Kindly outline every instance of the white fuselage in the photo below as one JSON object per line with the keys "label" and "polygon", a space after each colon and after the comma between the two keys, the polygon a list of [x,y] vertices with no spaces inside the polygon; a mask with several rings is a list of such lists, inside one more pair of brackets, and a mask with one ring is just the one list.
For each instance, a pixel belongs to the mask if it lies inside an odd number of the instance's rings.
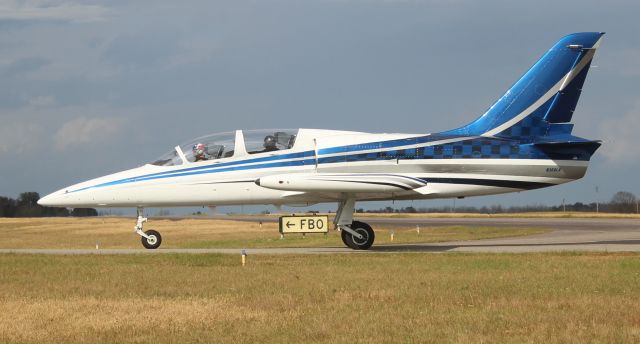
{"label": "white fuselage", "polygon": [[[465,137],[453,137],[441,138],[428,135],[394,134],[371,134],[340,131],[299,129],[294,146],[289,149],[249,154],[241,142],[236,141],[234,156],[198,162],[185,162],[172,166],[158,166],[150,164],[76,184],[57,191],[40,200],[40,204],[71,207],[139,207],[206,206],[250,204],[293,204],[298,205],[339,201],[347,195],[358,200],[425,199],[476,196],[525,190],[568,182],[583,177],[589,161],[530,158],[509,158],[493,156],[482,156],[477,152],[463,154],[463,148],[455,148],[447,155],[448,145],[475,138]],[[445,152],[434,156],[423,156],[424,150],[442,146]]]}

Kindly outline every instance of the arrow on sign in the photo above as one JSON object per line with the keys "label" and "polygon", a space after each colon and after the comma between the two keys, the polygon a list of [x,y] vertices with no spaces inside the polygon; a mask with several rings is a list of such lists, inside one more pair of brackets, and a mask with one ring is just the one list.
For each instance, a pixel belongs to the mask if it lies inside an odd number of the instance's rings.
{"label": "arrow on sign", "polygon": [[294,225],[295,225],[295,224],[288,221],[286,224],[287,228],[289,228]]}

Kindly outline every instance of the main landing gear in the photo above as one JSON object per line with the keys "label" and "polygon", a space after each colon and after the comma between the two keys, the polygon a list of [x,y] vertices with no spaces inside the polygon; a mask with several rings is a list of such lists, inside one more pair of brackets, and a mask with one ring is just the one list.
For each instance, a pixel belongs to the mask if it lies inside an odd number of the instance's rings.
{"label": "main landing gear", "polygon": [[371,247],[375,239],[375,234],[371,226],[366,223],[358,221],[353,221],[349,228],[352,231],[360,235],[359,237],[347,231],[345,227],[341,227],[341,237],[344,244],[349,247],[353,249],[365,250]]}
{"label": "main landing gear", "polygon": [[355,199],[349,198],[340,203],[333,223],[341,229],[341,237],[344,244],[348,247],[358,250],[367,250],[372,246],[375,239],[375,234],[371,226],[366,223],[358,221],[353,221],[353,215],[355,203]]}
{"label": "main landing gear", "polygon": [[147,218],[143,217],[143,208],[139,207],[137,210],[137,222],[134,228],[136,234],[140,235],[142,244],[146,249],[157,249],[161,244],[162,238],[159,232],[152,230],[143,231],[143,225],[147,220]]}

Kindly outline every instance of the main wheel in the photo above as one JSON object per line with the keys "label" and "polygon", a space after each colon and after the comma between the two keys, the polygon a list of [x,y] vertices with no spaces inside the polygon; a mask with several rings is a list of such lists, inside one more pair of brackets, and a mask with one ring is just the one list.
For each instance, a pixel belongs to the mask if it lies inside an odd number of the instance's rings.
{"label": "main wheel", "polygon": [[150,237],[149,238],[141,237],[141,241],[143,246],[147,249],[156,249],[161,245],[162,239],[160,233],[154,230],[147,230],[149,231],[145,231],[145,234]]}
{"label": "main wheel", "polygon": [[341,231],[341,236],[344,243],[349,247],[353,249],[364,250],[369,249],[372,245],[375,239],[375,234],[371,226],[363,222],[357,221],[352,221],[351,229],[357,233],[363,235],[360,239],[345,231]]}
{"label": "main wheel", "polygon": [[341,238],[343,242],[345,245],[346,246],[353,249],[357,249],[357,248],[353,242],[353,241],[349,239],[352,237],[351,234],[350,234],[344,230],[341,230]]}

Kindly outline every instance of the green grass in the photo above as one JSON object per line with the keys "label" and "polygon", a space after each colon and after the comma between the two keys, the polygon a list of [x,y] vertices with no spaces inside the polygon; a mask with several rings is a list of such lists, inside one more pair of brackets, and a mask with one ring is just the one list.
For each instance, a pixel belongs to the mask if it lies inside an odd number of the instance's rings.
{"label": "green grass", "polygon": [[365,254],[353,255],[250,255],[247,266],[241,267],[239,255],[196,255],[180,254],[113,256],[94,256],[0,255],[0,342],[56,343],[61,342],[156,342],[160,343],[191,342],[341,342],[345,343],[396,342],[555,342],[570,343],[599,342],[639,342],[640,336],[640,254],[563,253],[539,254]]}

